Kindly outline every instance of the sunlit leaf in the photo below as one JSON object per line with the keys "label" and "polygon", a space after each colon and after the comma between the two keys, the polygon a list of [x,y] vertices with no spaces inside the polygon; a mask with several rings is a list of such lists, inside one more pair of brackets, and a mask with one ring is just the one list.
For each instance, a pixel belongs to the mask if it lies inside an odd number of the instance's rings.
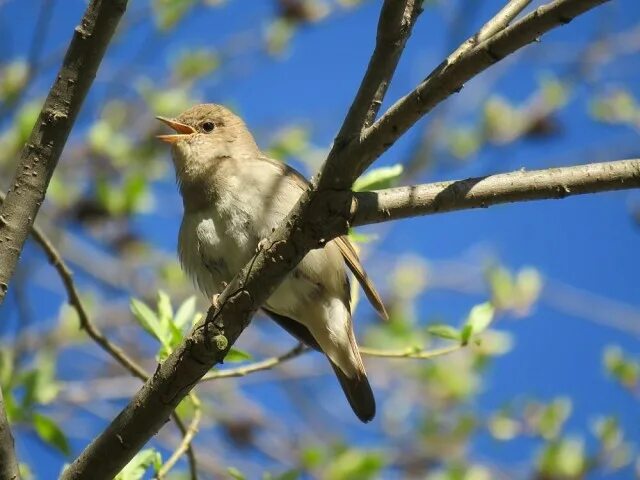
{"label": "sunlit leaf", "polygon": [[224,361],[231,363],[247,361],[252,359],[252,356],[248,353],[238,349],[232,346],[229,351],[225,357]]}
{"label": "sunlit leaf", "polygon": [[463,333],[468,326],[469,332],[465,340],[469,339],[471,335],[478,335],[487,329],[493,320],[495,315],[495,310],[491,302],[486,302],[481,304],[480,304],[473,307],[470,312],[463,328]]}
{"label": "sunlit leaf", "polygon": [[165,332],[156,313],[151,310],[145,303],[137,299],[133,298],[131,300],[131,310],[135,318],[145,330],[162,343],[168,346]]}
{"label": "sunlit leaf", "polygon": [[459,341],[461,338],[461,332],[457,329],[449,325],[443,324],[437,324],[431,325],[427,328],[427,331],[430,335],[446,339]]}
{"label": "sunlit leaf", "polygon": [[354,182],[352,189],[354,191],[363,191],[383,189],[391,187],[394,183],[403,173],[403,167],[400,163],[392,166],[375,168],[363,175]]}
{"label": "sunlit leaf", "polygon": [[6,102],[15,98],[22,90],[26,84],[29,76],[29,69],[27,61],[24,59],[17,59],[5,65],[0,71],[0,101]]}
{"label": "sunlit leaf", "polygon": [[549,443],[544,449],[538,460],[538,467],[541,473],[547,475],[547,478],[564,478],[571,479],[576,478],[581,478],[586,466],[586,460],[583,441],[579,439],[564,439]]}
{"label": "sunlit leaf", "polygon": [[162,465],[162,458],[159,452],[154,449],[144,449],[137,453],[115,478],[115,480],[141,480],[149,468],[153,468],[156,472]]}
{"label": "sunlit leaf", "polygon": [[235,480],[246,480],[246,476],[238,469],[234,467],[229,467],[228,466],[227,471],[231,477]]}
{"label": "sunlit leaf", "polygon": [[32,419],[34,428],[39,437],[46,443],[66,455],[70,455],[70,447],[67,439],[63,431],[54,420],[46,416],[36,412],[33,415]]}
{"label": "sunlit leaf", "polygon": [[174,317],[174,323],[178,328],[182,328],[190,323],[193,319],[195,314],[196,302],[196,296],[190,296],[181,304],[176,313]]}
{"label": "sunlit leaf", "polygon": [[152,4],[152,8],[157,27],[161,30],[169,30],[179,22],[197,2],[194,0],[153,0]]}
{"label": "sunlit leaf", "polygon": [[218,67],[220,63],[219,55],[215,51],[204,49],[198,49],[193,51],[188,51],[181,55],[175,65],[174,69],[179,80],[196,80],[215,71]]}

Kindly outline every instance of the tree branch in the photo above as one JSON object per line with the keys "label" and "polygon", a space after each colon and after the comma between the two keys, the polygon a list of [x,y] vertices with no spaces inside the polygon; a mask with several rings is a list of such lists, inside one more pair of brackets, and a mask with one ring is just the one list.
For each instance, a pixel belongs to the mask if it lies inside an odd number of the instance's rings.
{"label": "tree branch", "polygon": [[480,43],[490,38],[508,26],[533,0],[507,0],[507,4],[473,36],[468,39],[451,55],[446,59],[451,63]]}
{"label": "tree branch", "polygon": [[162,480],[178,461],[182,455],[186,453],[189,461],[190,473],[191,480],[197,480],[198,477],[195,456],[192,446],[193,439],[198,431],[202,415],[201,407],[201,403],[198,397],[193,392],[189,395],[192,402],[194,410],[193,417],[187,429],[180,418],[175,411],[173,415],[174,420],[179,427],[183,436],[183,439],[167,461],[163,465],[157,473],[156,478]]}
{"label": "tree branch", "polygon": [[0,249],[0,305],[4,299],[10,279],[15,269],[19,257],[44,197],[49,182],[84,99],[94,79],[101,60],[118,23],[126,8],[127,0],[92,0],[87,8],[80,24],[76,28],[62,65],[29,138],[23,150],[6,200],[0,209],[0,237],[4,240]]}
{"label": "tree branch", "polygon": [[2,392],[0,389],[0,480],[19,480],[20,478],[18,463],[15,451],[14,439],[11,430],[6,414]]}
{"label": "tree branch", "polygon": [[363,128],[367,127],[374,121],[382,102],[407,40],[418,16],[422,10],[421,6],[422,2],[414,0],[384,0],[379,19],[375,47],[359,89],[343,123],[342,127],[336,138],[336,143],[344,143],[349,141],[351,137],[359,135]]}
{"label": "tree branch", "polygon": [[240,367],[236,368],[212,372],[204,376],[200,381],[203,382],[227,378],[242,377],[252,373],[270,369],[277,365],[299,356],[310,350],[303,344],[298,344],[296,347],[281,355],[256,362]]}
{"label": "tree branch", "polygon": [[542,33],[607,0],[556,0],[479,45],[454,63],[442,66],[413,92],[401,100],[373,125],[346,143],[335,141],[317,182],[302,195],[298,203],[251,260],[233,279],[218,298],[218,307],[210,308],[206,318],[162,364],[100,436],[94,439],[62,475],[64,480],[85,478],[100,479],[113,477],[162,426],[181,400],[214,365],[222,362],[229,349],[249,323],[252,317],[285,277],[311,249],[324,246],[328,240],[347,232],[352,204],[352,193],[348,190],[357,176],[387,149],[419,118],[476,74],[503,57],[532,41]]}
{"label": "tree branch", "polygon": [[341,153],[349,159],[326,170],[326,184],[347,188],[349,179],[355,179],[413,125],[436,106],[451,95],[460,91],[464,83],[500,60],[532,42],[539,40],[542,34],[558,26],[568,23],[574,18],[610,0],[555,0],[550,3],[540,7],[520,20],[476,46],[463,55],[455,59],[447,59],[410,93],[396,102],[377,122],[363,132],[360,142],[354,142]]}
{"label": "tree branch", "polygon": [[430,359],[452,353],[465,347],[466,346],[459,343],[449,346],[431,350],[418,349],[411,347],[399,350],[384,350],[364,347],[360,347],[360,351],[363,355],[375,357],[411,359]]}
{"label": "tree branch", "polygon": [[354,193],[354,209],[351,224],[356,226],[424,215],[477,208],[485,208],[500,204],[523,201],[564,198],[569,196],[625,189],[640,188],[640,159],[617,161],[531,171],[519,171],[462,180],[387,189],[378,191]]}

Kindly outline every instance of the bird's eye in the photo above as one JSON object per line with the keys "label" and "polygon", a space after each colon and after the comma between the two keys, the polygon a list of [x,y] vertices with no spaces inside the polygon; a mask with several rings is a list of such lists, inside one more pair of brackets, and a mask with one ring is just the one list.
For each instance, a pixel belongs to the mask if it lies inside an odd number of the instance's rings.
{"label": "bird's eye", "polygon": [[214,123],[210,121],[203,122],[201,126],[204,132],[209,133],[214,130],[215,126],[215,124]]}

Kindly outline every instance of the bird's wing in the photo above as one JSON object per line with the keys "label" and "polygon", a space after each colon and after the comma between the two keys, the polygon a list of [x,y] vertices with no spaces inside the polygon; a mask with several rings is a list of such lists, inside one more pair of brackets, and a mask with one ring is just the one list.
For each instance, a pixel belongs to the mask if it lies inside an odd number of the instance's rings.
{"label": "bird's wing", "polygon": [[[347,265],[362,287],[369,301],[383,319],[388,320],[388,314],[380,296],[361,263],[358,254],[346,235],[335,239],[335,241]],[[281,162],[264,157],[264,159],[282,171],[282,173],[302,190],[308,189],[309,183],[301,174],[291,167]]]}
{"label": "bird's wing", "polygon": [[389,317],[382,300],[373,283],[368,276],[361,263],[354,247],[346,236],[334,239],[339,248],[349,268],[356,278],[362,287],[369,301],[375,309],[384,320],[388,320]]}

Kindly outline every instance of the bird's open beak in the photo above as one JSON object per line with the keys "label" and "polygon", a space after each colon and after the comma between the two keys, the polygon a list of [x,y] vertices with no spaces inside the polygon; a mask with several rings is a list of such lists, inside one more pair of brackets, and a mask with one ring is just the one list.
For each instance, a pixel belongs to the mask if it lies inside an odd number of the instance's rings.
{"label": "bird's open beak", "polygon": [[155,137],[166,143],[173,144],[183,139],[187,136],[197,132],[196,130],[189,125],[183,124],[174,120],[159,116],[154,117],[161,121],[179,133],[175,134],[163,135],[158,135]]}

